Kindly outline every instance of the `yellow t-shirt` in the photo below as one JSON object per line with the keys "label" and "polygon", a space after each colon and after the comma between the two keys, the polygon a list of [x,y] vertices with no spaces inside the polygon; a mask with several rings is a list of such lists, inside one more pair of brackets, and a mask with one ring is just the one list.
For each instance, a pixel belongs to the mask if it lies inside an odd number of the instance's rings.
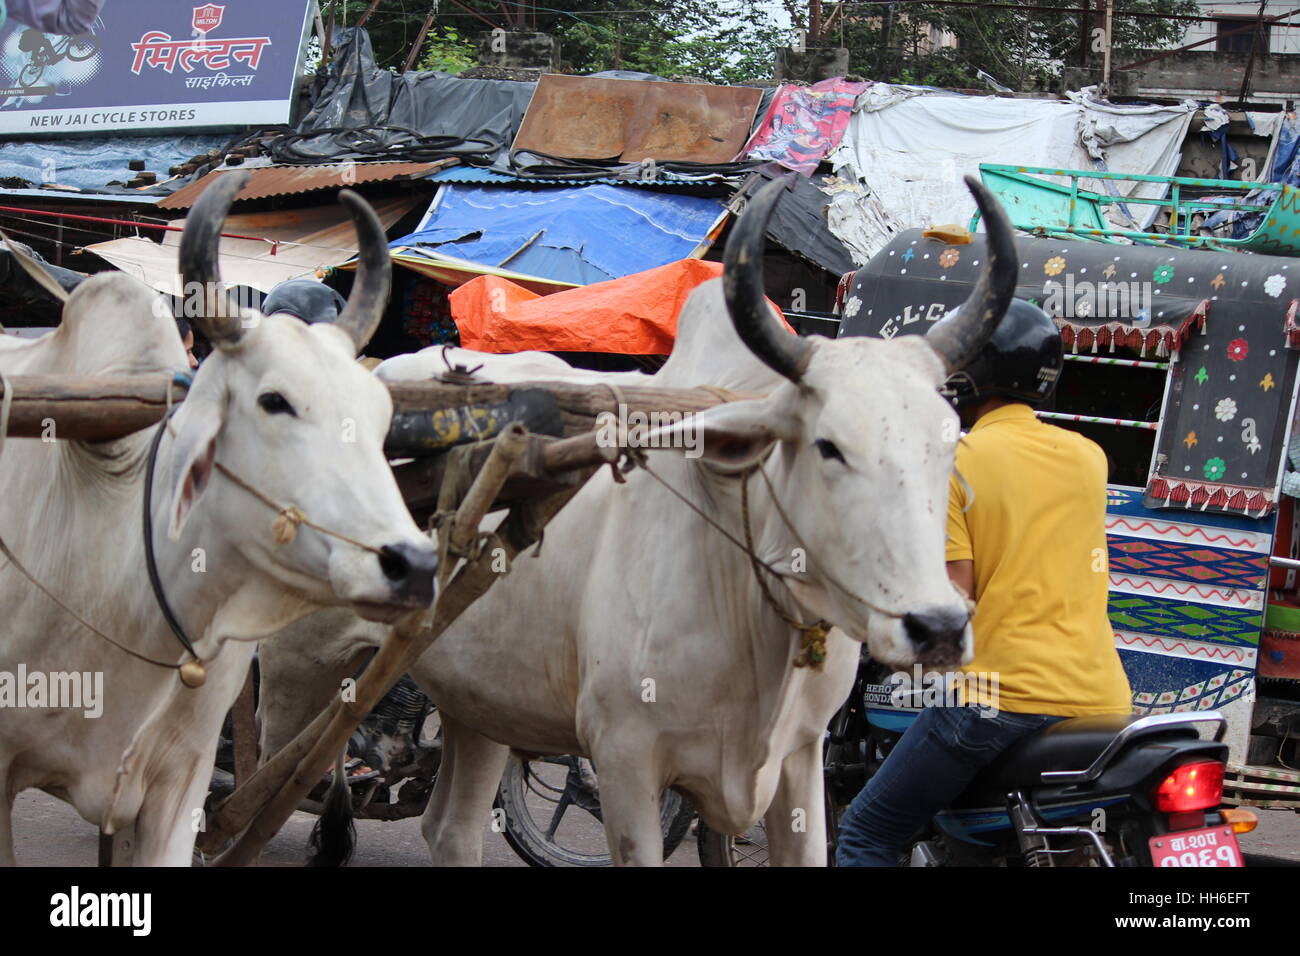
{"label": "yellow t-shirt", "polygon": [[[997,687],[997,700],[983,701],[1008,712],[1072,716],[1129,712],[1132,708],[1129,684],[1117,652],[1107,612],[1108,578],[1105,514],[1107,463],[1102,449],[1081,435],[1040,422],[1028,405],[1015,402],[983,415],[956,448],[956,467],[970,491],[954,476],[950,484],[947,561],[973,560],[976,609],[973,619],[975,658],[965,669],[967,687]],[[979,673],[990,675],[988,684],[970,678]]]}

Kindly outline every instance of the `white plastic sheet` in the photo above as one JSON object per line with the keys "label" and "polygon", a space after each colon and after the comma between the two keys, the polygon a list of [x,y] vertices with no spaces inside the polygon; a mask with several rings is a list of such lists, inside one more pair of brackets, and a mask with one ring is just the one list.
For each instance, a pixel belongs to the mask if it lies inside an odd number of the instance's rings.
{"label": "white plastic sheet", "polygon": [[[1087,92],[1070,94],[1067,100],[967,96],[928,88],[875,84],[859,97],[842,144],[829,158],[838,176],[858,188],[843,188],[834,194],[828,216],[831,230],[862,265],[899,230],[951,223],[966,224],[976,208],[961,179],[967,174],[977,177],[980,162],[1167,176],[1174,174],[1181,156],[1181,146],[1197,104],[1191,101],[1175,106],[1111,104]],[[1160,197],[1165,193],[1163,184],[1083,180],[1080,188],[1124,196]],[[1155,206],[1133,205],[1113,208],[1112,219],[1119,228],[1144,228],[1156,214]]]}

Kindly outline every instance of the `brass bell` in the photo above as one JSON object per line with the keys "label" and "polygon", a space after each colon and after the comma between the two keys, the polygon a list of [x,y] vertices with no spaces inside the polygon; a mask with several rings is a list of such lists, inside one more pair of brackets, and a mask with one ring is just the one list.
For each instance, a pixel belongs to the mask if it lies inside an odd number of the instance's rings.
{"label": "brass bell", "polygon": [[179,676],[182,683],[187,687],[192,689],[200,687],[206,682],[206,669],[203,663],[197,659],[182,664],[179,669]]}

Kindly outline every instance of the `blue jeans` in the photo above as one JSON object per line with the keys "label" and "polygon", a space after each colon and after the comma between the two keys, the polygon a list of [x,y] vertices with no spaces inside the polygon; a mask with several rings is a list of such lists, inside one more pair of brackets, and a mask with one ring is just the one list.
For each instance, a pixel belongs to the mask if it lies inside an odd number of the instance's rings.
{"label": "blue jeans", "polygon": [[1063,718],[1053,716],[1002,712],[986,717],[975,707],[930,707],[921,712],[853,802],[840,824],[836,859],[836,866],[898,866],[900,849],[941,810],[947,808],[985,766],[1015,742]]}

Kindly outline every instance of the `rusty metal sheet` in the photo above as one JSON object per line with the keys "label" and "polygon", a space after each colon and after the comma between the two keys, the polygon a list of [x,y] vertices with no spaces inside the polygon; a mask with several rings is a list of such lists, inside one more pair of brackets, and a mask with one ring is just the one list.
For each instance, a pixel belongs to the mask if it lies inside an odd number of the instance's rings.
{"label": "rusty metal sheet", "polygon": [[[318,165],[280,165],[248,168],[250,179],[236,199],[245,200],[339,188],[370,182],[420,178],[435,170],[453,164],[456,160],[442,160],[434,162],[387,162],[357,163],[347,162]],[[185,186],[157,203],[157,209],[183,209],[191,207],[206,187],[230,170],[216,170]]]}
{"label": "rusty metal sheet", "polygon": [[572,159],[611,160],[633,163],[646,159],[711,164],[733,163],[747,141],[763,91],[753,88],[553,75],[545,75],[539,81],[512,148]]}

